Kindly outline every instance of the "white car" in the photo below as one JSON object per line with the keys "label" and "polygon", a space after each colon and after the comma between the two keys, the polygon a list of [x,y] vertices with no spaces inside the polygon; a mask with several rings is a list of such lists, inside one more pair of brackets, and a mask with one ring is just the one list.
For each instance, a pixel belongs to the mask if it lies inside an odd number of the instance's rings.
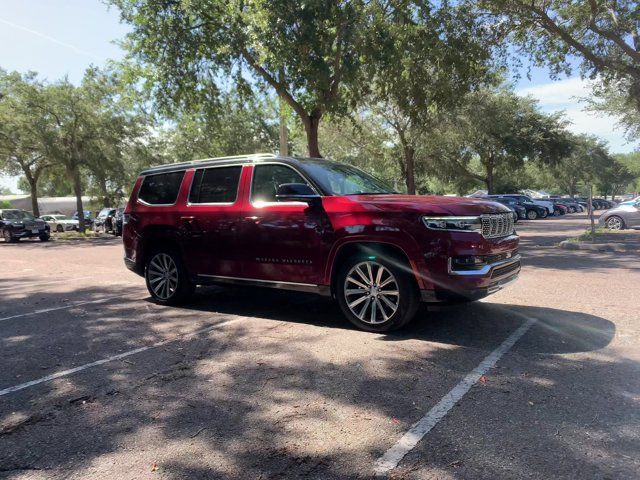
{"label": "white car", "polygon": [[69,218],[65,215],[59,214],[47,214],[39,217],[46,222],[50,226],[51,232],[61,232],[78,230],[79,226],[78,220],[74,220]]}

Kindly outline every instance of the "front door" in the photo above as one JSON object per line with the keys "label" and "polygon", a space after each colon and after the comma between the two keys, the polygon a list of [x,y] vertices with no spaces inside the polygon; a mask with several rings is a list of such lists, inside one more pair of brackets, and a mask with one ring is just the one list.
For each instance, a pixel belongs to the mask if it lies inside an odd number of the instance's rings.
{"label": "front door", "polygon": [[328,236],[332,233],[326,215],[320,206],[312,207],[303,202],[277,202],[276,191],[279,185],[287,183],[308,183],[302,175],[288,165],[275,163],[254,165],[249,200],[244,204],[241,232],[243,247],[243,276],[250,279],[319,285],[322,281],[323,268],[328,246]]}

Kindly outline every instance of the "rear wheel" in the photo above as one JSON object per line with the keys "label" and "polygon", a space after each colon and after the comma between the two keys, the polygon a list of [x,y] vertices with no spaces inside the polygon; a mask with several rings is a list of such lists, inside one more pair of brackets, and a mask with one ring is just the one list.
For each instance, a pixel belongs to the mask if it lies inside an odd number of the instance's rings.
{"label": "rear wheel", "polygon": [[534,210],[528,210],[526,214],[527,219],[532,220],[534,220],[538,218],[538,215],[536,211]]}
{"label": "rear wheel", "polygon": [[616,216],[611,216],[606,220],[605,224],[607,228],[614,230],[621,230],[625,228],[624,220],[620,217]]}
{"label": "rear wheel", "polygon": [[61,226],[60,224],[56,226],[56,231],[59,233],[63,233],[64,229],[62,225]]}
{"label": "rear wheel", "polygon": [[412,278],[406,271],[406,267],[396,260],[377,257],[373,259],[361,256],[355,256],[350,258],[341,266],[336,283],[336,292],[339,304],[344,314],[354,325],[363,330],[374,332],[385,332],[401,328],[407,324],[413,319],[419,305],[419,298],[417,288]]}
{"label": "rear wheel", "polygon": [[147,263],[145,270],[145,278],[147,287],[149,292],[157,303],[168,305],[176,305],[186,302],[194,292],[195,286],[190,280],[181,258],[178,254],[170,250],[158,251],[151,255]]}

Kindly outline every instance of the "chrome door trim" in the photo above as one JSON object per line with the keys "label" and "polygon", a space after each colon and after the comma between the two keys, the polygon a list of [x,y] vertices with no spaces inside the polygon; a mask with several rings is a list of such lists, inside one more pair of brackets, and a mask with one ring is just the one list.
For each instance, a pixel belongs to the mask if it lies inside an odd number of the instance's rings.
{"label": "chrome door trim", "polygon": [[303,283],[281,281],[267,280],[248,278],[225,276],[217,275],[200,274],[196,276],[205,283],[221,283],[248,286],[252,286],[272,288],[305,292],[318,294],[324,296],[330,296],[330,288],[326,285],[322,285]]}

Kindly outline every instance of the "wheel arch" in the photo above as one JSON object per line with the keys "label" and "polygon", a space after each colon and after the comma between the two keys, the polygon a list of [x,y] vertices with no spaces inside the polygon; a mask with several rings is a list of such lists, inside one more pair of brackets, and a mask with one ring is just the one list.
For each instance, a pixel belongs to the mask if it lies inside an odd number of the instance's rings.
{"label": "wheel arch", "polygon": [[150,256],[161,248],[167,248],[176,252],[184,258],[184,252],[183,252],[180,232],[175,228],[163,226],[149,226],[143,231],[142,238],[142,256],[141,263],[142,269],[146,268],[146,264]]}
{"label": "wheel arch", "polygon": [[336,282],[338,276],[339,266],[342,262],[351,256],[358,254],[365,256],[379,256],[401,262],[404,270],[411,274],[417,289],[422,288],[422,284],[417,267],[406,252],[402,247],[394,243],[379,241],[373,241],[355,240],[344,243],[337,247],[328,266],[327,278],[330,286],[332,295],[334,295]]}

